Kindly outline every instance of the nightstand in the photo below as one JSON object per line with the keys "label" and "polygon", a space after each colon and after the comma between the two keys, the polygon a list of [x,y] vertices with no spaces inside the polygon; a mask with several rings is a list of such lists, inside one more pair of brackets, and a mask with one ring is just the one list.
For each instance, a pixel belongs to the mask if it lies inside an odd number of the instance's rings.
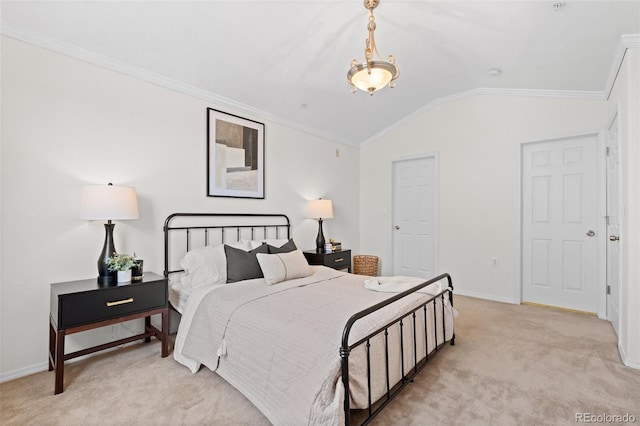
{"label": "nightstand", "polygon": [[[92,279],[51,284],[51,295],[49,355],[49,371],[55,370],[55,395],[63,392],[64,361],[141,339],[148,343],[151,337],[157,337],[161,342],[161,357],[168,357],[168,281],[164,276],[146,272],[142,281],[104,285],[98,283],[96,278]],[[140,334],[68,354],[64,353],[65,336],[72,334],[139,318],[145,318],[145,331]],[[151,315],[162,314],[162,331],[151,325]]]}
{"label": "nightstand", "polygon": [[338,270],[342,269],[346,269],[351,273],[351,250],[342,250],[329,253],[319,253],[314,250],[311,250],[302,252],[310,265],[324,265]]}

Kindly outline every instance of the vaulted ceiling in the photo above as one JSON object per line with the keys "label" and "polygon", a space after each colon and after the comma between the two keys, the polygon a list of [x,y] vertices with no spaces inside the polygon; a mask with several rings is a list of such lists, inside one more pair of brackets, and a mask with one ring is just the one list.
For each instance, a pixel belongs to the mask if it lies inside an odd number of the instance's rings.
{"label": "vaulted ceiling", "polygon": [[[288,1],[1,1],[2,33],[207,99],[213,106],[232,109],[256,120],[273,120],[335,141],[358,146],[413,113],[447,98],[481,89],[497,93],[506,91],[565,94],[573,96],[604,97],[615,73],[624,35],[640,34],[640,1],[517,1],[418,1],[382,0],[374,12],[377,21],[376,40],[381,56],[394,55],[401,72],[394,89],[385,88],[371,96],[363,92],[352,94],[345,78],[352,59],[363,60],[368,14],[361,0],[343,1],[292,0]],[[499,75],[490,75],[491,68],[499,68]]]}

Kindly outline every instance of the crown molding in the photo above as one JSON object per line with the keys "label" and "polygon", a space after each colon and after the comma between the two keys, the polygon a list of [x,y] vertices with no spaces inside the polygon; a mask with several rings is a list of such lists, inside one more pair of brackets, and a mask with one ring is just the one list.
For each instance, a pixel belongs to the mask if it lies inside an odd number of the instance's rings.
{"label": "crown molding", "polygon": [[478,88],[434,100],[363,141],[359,142],[344,139],[330,133],[298,124],[260,109],[169,78],[145,69],[133,66],[114,59],[7,22],[3,21],[0,24],[0,34],[95,65],[209,102],[221,108],[227,108],[239,114],[255,117],[288,127],[320,138],[357,148],[366,146],[387,133],[435,107],[459,100],[481,95],[496,96],[545,97],[579,99],[608,99],[627,48],[640,48],[640,34],[621,35],[604,91],[584,91]]}
{"label": "crown molding", "polygon": [[629,34],[625,35],[621,35],[619,42],[617,46],[606,83],[604,93],[606,94],[606,98],[608,99],[612,91],[618,74],[623,62],[627,49],[634,48],[640,48],[640,34]]}
{"label": "crown molding", "polygon": [[364,141],[360,145],[361,148],[370,144],[385,134],[405,124],[432,109],[439,106],[456,101],[477,96],[503,96],[526,97],[535,97],[595,100],[605,100],[604,92],[596,91],[579,91],[557,90],[514,89],[492,88],[478,88],[434,100],[382,130]]}
{"label": "crown molding", "polygon": [[238,114],[258,118],[262,121],[269,121],[306,133],[310,135],[357,148],[359,147],[357,142],[343,139],[329,133],[295,123],[263,110],[251,106],[178,81],[139,67],[134,66],[57,39],[33,31],[26,28],[2,21],[0,25],[0,34],[30,44],[95,65],[184,94],[210,102],[219,108],[226,108]]}
{"label": "crown molding", "polygon": [[625,35],[621,35],[621,40],[623,44],[624,44],[626,48],[640,48],[640,34],[629,34]]}
{"label": "crown molding", "polygon": [[603,91],[565,91],[543,90],[513,89],[493,89],[489,88],[472,90],[446,97],[437,99],[429,103],[362,142],[359,147],[364,147],[370,144],[380,137],[394,129],[410,121],[419,115],[437,106],[469,97],[483,95],[518,96],[546,97],[585,99],[608,99],[615,83],[616,78],[623,61],[626,49],[633,48],[640,48],[640,34],[629,34],[625,35],[621,35],[614,57],[606,83]]}

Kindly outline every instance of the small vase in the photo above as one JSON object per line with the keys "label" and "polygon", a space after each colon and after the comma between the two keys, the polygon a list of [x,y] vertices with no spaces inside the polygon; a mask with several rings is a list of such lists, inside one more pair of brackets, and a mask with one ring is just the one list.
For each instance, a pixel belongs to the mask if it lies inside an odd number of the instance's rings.
{"label": "small vase", "polygon": [[141,259],[136,259],[134,265],[131,269],[132,273],[132,281],[142,281],[143,277],[143,260]]}
{"label": "small vase", "polygon": [[131,281],[132,275],[130,268],[129,270],[123,271],[117,271],[117,282],[122,283]]}

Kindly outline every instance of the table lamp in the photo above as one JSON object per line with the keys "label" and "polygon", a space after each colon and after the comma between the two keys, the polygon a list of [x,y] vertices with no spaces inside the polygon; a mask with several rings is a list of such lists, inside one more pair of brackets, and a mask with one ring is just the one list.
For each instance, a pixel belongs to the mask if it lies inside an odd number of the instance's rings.
{"label": "table lamp", "polygon": [[97,262],[99,284],[111,284],[116,282],[116,273],[108,270],[107,261],[116,251],[113,238],[113,230],[115,226],[111,220],[125,220],[138,218],[138,207],[135,187],[115,186],[110,183],[106,185],[87,185],[83,187],[81,201],[81,219],[90,220],[106,220],[105,227],[105,239],[102,251]]}
{"label": "table lamp", "polygon": [[327,200],[319,199],[317,200],[310,200],[308,203],[308,217],[311,218],[317,219],[319,224],[318,234],[316,240],[316,251],[320,253],[324,252],[325,240],[323,233],[322,224],[323,219],[328,219],[333,218],[332,200]]}

